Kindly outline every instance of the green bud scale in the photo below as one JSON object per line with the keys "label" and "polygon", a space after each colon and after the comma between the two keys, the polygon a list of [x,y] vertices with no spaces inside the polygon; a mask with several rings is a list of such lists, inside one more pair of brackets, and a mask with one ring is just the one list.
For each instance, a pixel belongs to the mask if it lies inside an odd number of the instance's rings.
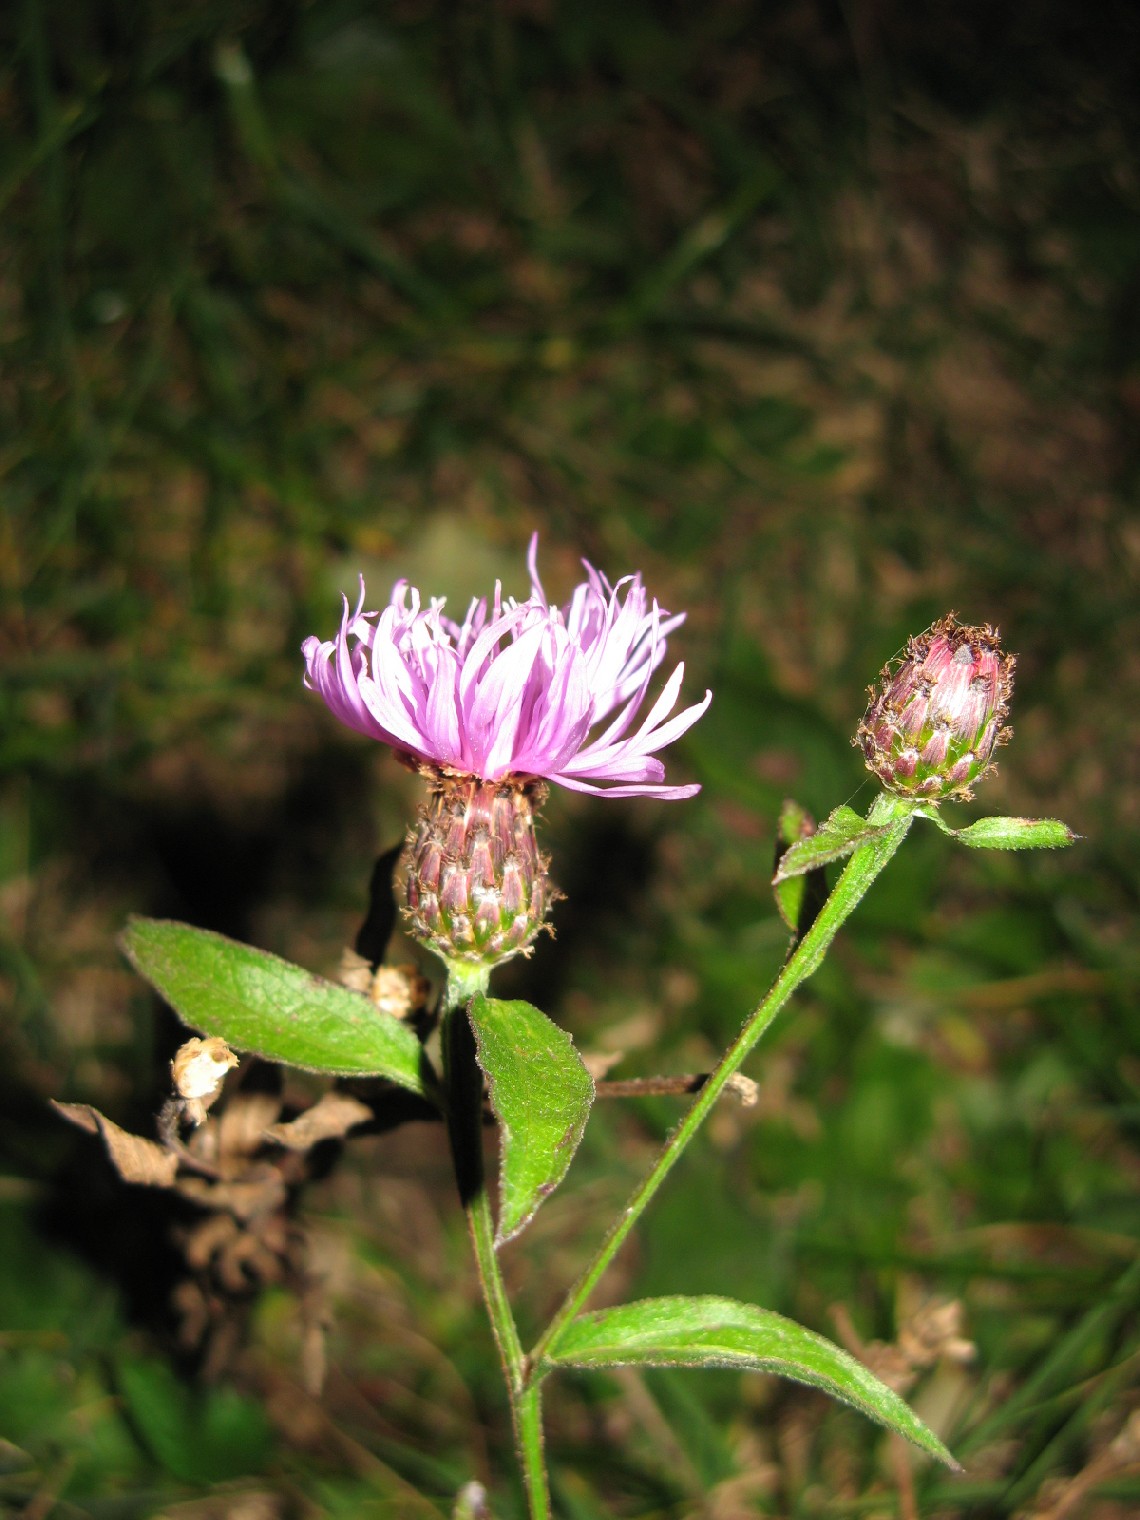
{"label": "green bud scale", "polygon": [[451,965],[490,967],[528,950],[542,926],[555,895],[547,877],[548,861],[537,849],[534,814],[546,796],[542,782],[510,780],[489,781],[428,766],[420,767],[431,788],[429,800],[421,807],[416,827],[409,832],[401,864],[404,913],[413,936]]}
{"label": "green bud scale", "polygon": [[903,796],[937,801],[945,796],[969,800],[972,786],[991,768],[993,751],[1012,736],[1005,724],[1012,687],[1013,655],[1002,653],[997,631],[989,626],[962,626],[951,612],[918,637],[911,637],[902,656],[884,667],[877,684],[869,688],[870,703],[853,742],[863,751],[866,764],[890,791]]}

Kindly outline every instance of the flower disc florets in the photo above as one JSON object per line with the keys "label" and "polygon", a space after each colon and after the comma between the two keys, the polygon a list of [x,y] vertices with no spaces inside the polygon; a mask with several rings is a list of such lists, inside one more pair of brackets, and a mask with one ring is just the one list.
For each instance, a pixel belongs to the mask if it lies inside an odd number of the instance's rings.
{"label": "flower disc florets", "polygon": [[616,797],[685,798],[700,790],[697,785],[667,786],[657,752],[692,726],[706,709],[712,695],[670,717],[679,695],[684,666],[678,665],[637,729],[633,728],[655,670],[665,658],[666,638],[684,619],[649,603],[639,574],[612,585],[587,563],[586,578],[563,609],[548,604],[536,571],[537,534],[528,557],[532,594],[522,603],[503,598],[498,584],[492,600],[473,600],[461,625],[445,616],[441,598],[423,608],[419,592],[400,580],[383,612],[364,612],[364,587],[354,612],[345,601],[340,633],[333,641],[305,641],[306,681],[339,719],[415,762],[488,782],[545,779],[572,789]]}
{"label": "flower disc florets", "polygon": [[1008,741],[1012,731],[1005,727],[1015,656],[1001,652],[997,631],[989,626],[963,626],[951,612],[918,637],[911,637],[902,658],[885,666],[876,685],[868,689],[871,701],[853,742],[862,749],[867,765],[889,790],[904,796],[935,800],[948,796],[968,800],[972,795],[971,786],[988,771],[995,747]]}

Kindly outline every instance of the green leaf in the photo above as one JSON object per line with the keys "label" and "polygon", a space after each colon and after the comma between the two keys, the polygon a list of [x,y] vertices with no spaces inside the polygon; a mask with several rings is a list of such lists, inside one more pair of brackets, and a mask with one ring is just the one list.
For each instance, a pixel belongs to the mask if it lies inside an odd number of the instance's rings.
{"label": "green leaf", "polygon": [[133,918],[119,941],[126,955],[139,974],[152,984],[186,1024],[209,1035],[220,1037],[232,1046],[284,1064],[333,1075],[382,1077],[414,1092],[425,1093],[425,1073],[431,1077],[420,1043],[411,1029],[377,1008],[363,995],[324,980],[280,958],[212,932],[171,921]]}
{"label": "green leaf", "polygon": [[773,889],[778,911],[785,924],[793,934],[797,933],[801,911],[803,907],[806,889],[807,876],[797,876],[793,878],[773,881]]}
{"label": "green leaf", "polygon": [[774,886],[817,869],[851,854],[858,847],[881,837],[887,831],[884,826],[871,824],[848,806],[840,806],[834,810],[816,832],[791,845],[781,856],[774,879]]}
{"label": "green leaf", "polygon": [[777,908],[787,927],[796,935],[802,935],[809,928],[826,897],[826,878],[821,867],[805,873],[784,877],[779,876],[780,867],[790,848],[814,836],[816,829],[814,819],[801,805],[788,798],[782,805],[778,822],[775,866],[776,872],[773,888]]}
{"label": "green leaf", "polygon": [[849,1404],[892,1431],[903,1436],[950,1467],[959,1467],[947,1449],[902,1399],[859,1362],[825,1338],[777,1314],[727,1298],[674,1296],[639,1301],[580,1316],[564,1331],[543,1365],[594,1368],[634,1365],[660,1367],[732,1367],[777,1375],[816,1387]]}
{"label": "green leaf", "polygon": [[468,1013],[475,1036],[478,1062],[489,1082],[491,1104],[500,1124],[500,1203],[495,1244],[501,1245],[524,1230],[544,1198],[560,1184],[580,1143],[594,1095],[594,1084],[569,1036],[529,1002],[490,999],[480,993],[471,1000]]}
{"label": "green leaf", "polygon": [[790,797],[784,801],[781,807],[777,827],[778,838],[781,851],[800,841],[813,835],[816,828],[814,819],[807,809]]}
{"label": "green leaf", "polygon": [[960,829],[949,827],[935,806],[924,806],[917,809],[918,815],[932,821],[944,833],[969,847],[1008,850],[1039,848],[1059,848],[1072,844],[1078,837],[1063,822],[1053,819],[1034,819],[1014,817],[986,817]]}

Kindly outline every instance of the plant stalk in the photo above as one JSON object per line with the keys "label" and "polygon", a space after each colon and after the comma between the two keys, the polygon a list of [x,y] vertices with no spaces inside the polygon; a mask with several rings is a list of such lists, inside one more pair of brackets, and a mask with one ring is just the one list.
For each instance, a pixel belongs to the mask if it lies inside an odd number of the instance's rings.
{"label": "plant stalk", "polygon": [[544,1458],[540,1381],[527,1379],[527,1364],[494,1245],[494,1224],[483,1162],[482,1109],[482,1074],[477,1063],[475,1041],[466,1013],[467,1000],[477,992],[486,991],[488,973],[476,977],[466,972],[461,980],[450,974],[444,1000],[443,1031],[444,1076],[448,1098],[448,1127],[457,1184],[467,1220],[483,1296],[508,1391],[517,1450],[523,1474],[531,1520],[551,1520],[551,1504]]}
{"label": "plant stalk", "polygon": [[638,1187],[530,1354],[527,1364],[530,1378],[542,1377],[545,1359],[583,1307],[641,1215],[717,1101],[728,1081],[737,1071],[794,991],[819,967],[840,928],[900,846],[913,820],[915,804],[882,792],[870,810],[867,823],[886,828],[883,834],[856,849],[813,923],[789,957],[769,992],[757,1007],[668,1140],[651,1170]]}

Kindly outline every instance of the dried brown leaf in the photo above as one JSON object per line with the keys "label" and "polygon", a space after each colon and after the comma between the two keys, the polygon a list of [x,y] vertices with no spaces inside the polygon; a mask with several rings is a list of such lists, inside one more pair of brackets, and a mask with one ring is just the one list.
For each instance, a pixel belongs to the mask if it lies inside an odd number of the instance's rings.
{"label": "dried brown leaf", "polygon": [[178,1165],[178,1157],[158,1143],[125,1131],[89,1105],[53,1102],[53,1106],[60,1115],[89,1133],[100,1135],[113,1164],[124,1181],[147,1186],[170,1187],[174,1184]]}
{"label": "dried brown leaf", "polygon": [[625,1053],[622,1049],[609,1052],[587,1052],[582,1054],[582,1061],[591,1077],[596,1081],[604,1079],[608,1076],[609,1071],[619,1064],[625,1058]]}
{"label": "dried brown leaf", "polygon": [[204,1122],[207,1111],[220,1093],[227,1072],[238,1065],[238,1058],[220,1037],[205,1038],[193,1037],[181,1046],[171,1063],[172,1080],[177,1094],[182,1101],[187,1119],[196,1126]]}
{"label": "dried brown leaf", "polygon": [[288,1199],[287,1186],[274,1169],[258,1167],[250,1176],[239,1180],[214,1182],[195,1177],[186,1177],[180,1182],[179,1191],[204,1207],[216,1211],[227,1211],[240,1221],[252,1221],[283,1207]]}
{"label": "dried brown leaf", "polygon": [[759,1101],[760,1091],[758,1083],[740,1073],[736,1073],[730,1076],[726,1085],[736,1096],[743,1108],[750,1108],[756,1106]]}
{"label": "dried brown leaf", "polygon": [[343,986],[367,995],[372,984],[373,970],[371,962],[350,948],[343,948],[338,972],[338,979]]}
{"label": "dried brown leaf", "polygon": [[280,1115],[281,1099],[272,1093],[242,1092],[229,1097],[222,1111],[191,1141],[194,1152],[214,1162],[228,1177],[243,1174],[250,1161],[263,1146],[268,1129]]}
{"label": "dried brown leaf", "polygon": [[182,1242],[184,1255],[188,1266],[197,1271],[203,1271],[215,1255],[230,1244],[236,1236],[239,1227],[231,1215],[224,1213],[210,1215],[194,1228],[186,1232]]}
{"label": "dried brown leaf", "polygon": [[409,1019],[426,1006],[431,994],[431,983],[413,965],[379,966],[374,971],[371,962],[347,947],[342,952],[338,978],[342,985],[366,995],[377,1008],[399,1019]]}
{"label": "dried brown leaf", "polygon": [[371,1108],[366,1104],[345,1094],[333,1091],[326,1093],[315,1105],[291,1121],[275,1124],[265,1131],[267,1137],[292,1150],[305,1152],[322,1140],[342,1138],[349,1130],[373,1117]]}

